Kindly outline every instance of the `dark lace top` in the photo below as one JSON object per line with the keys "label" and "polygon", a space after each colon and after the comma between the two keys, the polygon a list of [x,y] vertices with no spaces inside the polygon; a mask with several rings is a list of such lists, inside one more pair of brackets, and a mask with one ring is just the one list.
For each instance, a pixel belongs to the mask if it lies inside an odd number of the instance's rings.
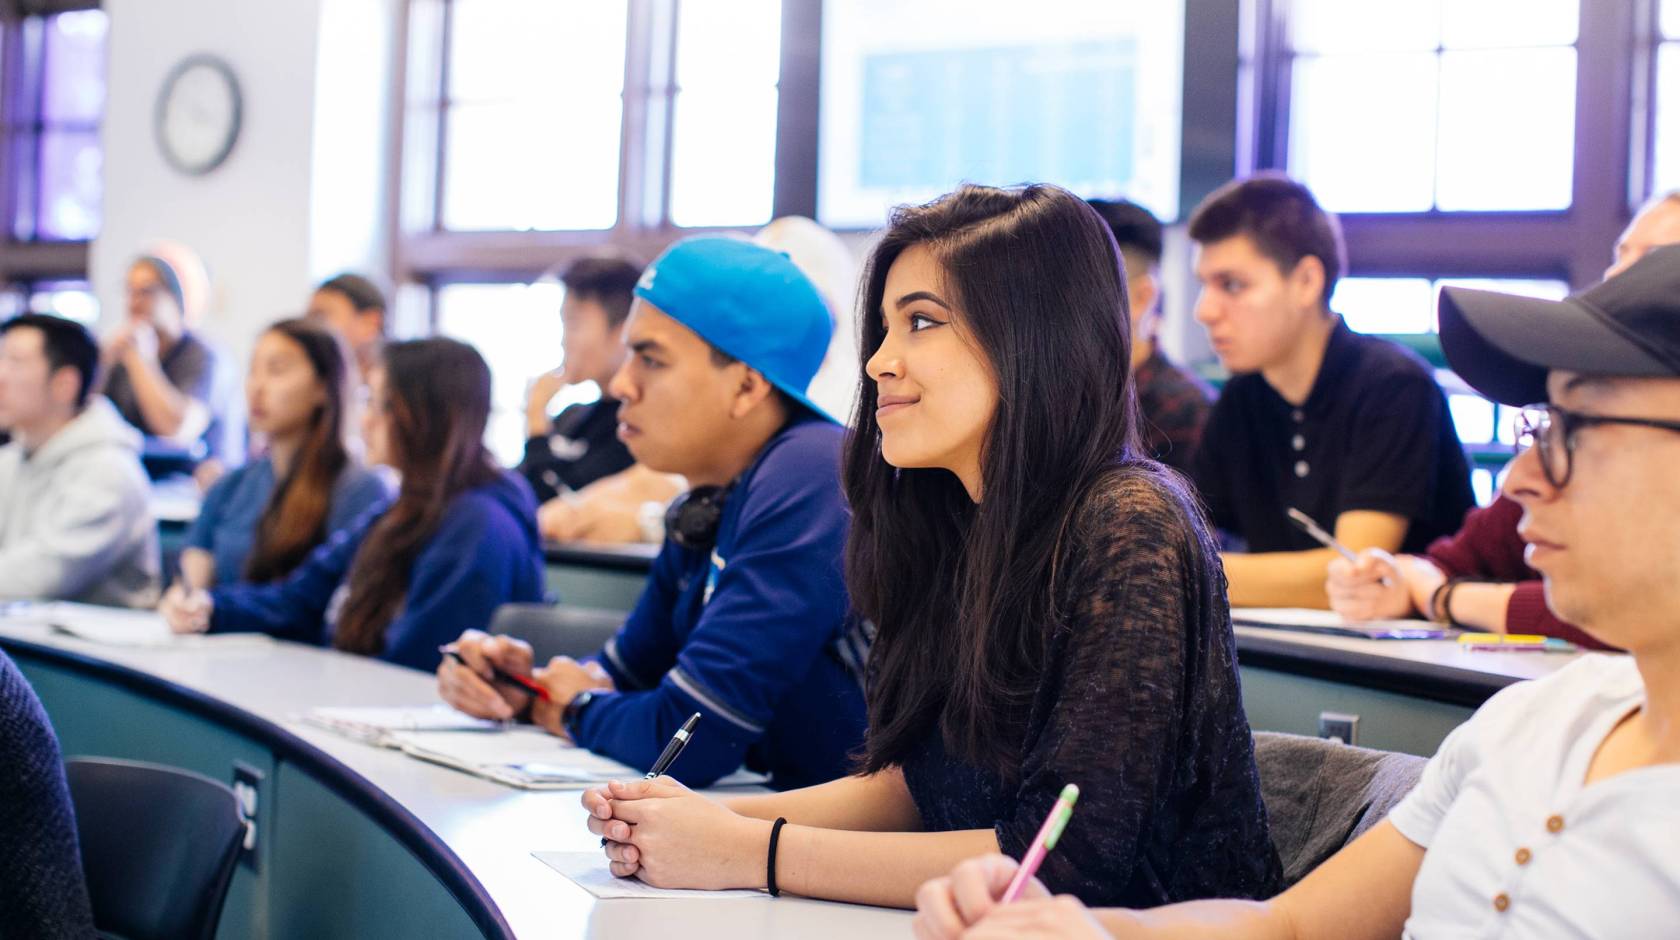
{"label": "dark lace top", "polygon": [[1081,794],[1064,836],[1038,872],[1051,891],[1071,893],[1090,905],[1144,907],[1205,897],[1265,898],[1281,888],[1281,866],[1268,833],[1249,728],[1243,708],[1223,570],[1208,531],[1183,482],[1151,463],[1119,470],[1094,488],[1071,528],[1059,605],[1065,619],[1051,630],[1045,668],[1028,720],[1016,783],[947,756],[936,726],[902,766],[926,830],[994,829],[1003,853],[1021,858],[1065,783],[1078,783]]}

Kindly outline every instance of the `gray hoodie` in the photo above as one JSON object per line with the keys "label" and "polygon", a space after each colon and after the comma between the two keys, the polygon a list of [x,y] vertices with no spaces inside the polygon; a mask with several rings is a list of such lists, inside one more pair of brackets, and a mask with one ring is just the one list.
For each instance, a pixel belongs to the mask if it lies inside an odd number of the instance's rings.
{"label": "gray hoodie", "polygon": [[149,507],[149,484],[139,461],[141,437],[102,396],[95,396],[79,415],[28,456],[16,439],[0,449],[0,599],[59,599],[118,606],[149,607],[157,603],[160,565],[156,524]]}

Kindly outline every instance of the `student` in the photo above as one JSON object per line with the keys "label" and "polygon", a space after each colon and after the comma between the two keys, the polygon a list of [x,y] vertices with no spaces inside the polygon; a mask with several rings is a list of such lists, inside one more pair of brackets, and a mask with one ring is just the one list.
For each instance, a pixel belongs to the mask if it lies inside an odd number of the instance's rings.
{"label": "student", "polygon": [[[1423,555],[1392,556],[1373,548],[1361,553],[1357,565],[1339,558],[1331,563],[1326,585],[1333,611],[1355,620],[1420,616],[1485,632],[1535,634],[1562,638],[1593,649],[1606,648],[1599,640],[1560,619],[1546,606],[1540,575],[1524,559],[1525,545],[1516,531],[1522,508],[1513,500],[1501,494],[1490,506],[1473,510],[1455,535],[1435,541]],[[1680,190],[1656,197],[1638,212],[1617,241],[1606,279],[1616,275],[1657,246],[1680,243]]]}
{"label": "student", "polygon": [[54,316],[27,314],[0,323],[0,424],[11,429],[14,440],[0,449],[0,599],[60,599],[119,606],[149,607],[156,602],[159,570],[157,530],[149,508],[149,485],[139,462],[140,434],[121,419],[104,397],[89,395],[98,370],[99,350],[95,340],[81,324]]}
{"label": "student", "polygon": [[0,935],[35,940],[79,940],[97,936],[78,847],[75,819],[56,736],[36,695],[9,657],[0,651],[0,913]]}
{"label": "student", "polygon": [[1666,247],[1575,299],[1553,302],[1447,287],[1440,302],[1441,335],[1448,361],[1473,388],[1506,405],[1551,401],[1525,410],[1521,454],[1512,462],[1503,491],[1523,507],[1522,531],[1552,607],[1563,617],[1632,656],[1589,655],[1546,678],[1514,685],[1495,696],[1444,742],[1414,791],[1381,823],[1278,898],[1264,903],[1210,901],[1150,911],[1092,911],[1033,885],[1026,901],[998,906],[994,901],[1016,868],[999,857],[972,861],[921,890],[918,938],[1181,937],[1298,940],[1465,936],[1658,938],[1673,936],[1680,906],[1680,806],[1680,585],[1673,563],[1680,551],[1680,492],[1672,483],[1680,457],[1680,247]]}
{"label": "student", "polygon": [[1467,463],[1444,396],[1425,362],[1397,345],[1354,333],[1327,304],[1345,264],[1338,225],[1303,185],[1273,173],[1230,182],[1209,196],[1191,215],[1189,234],[1201,246],[1195,270],[1203,288],[1195,309],[1222,363],[1233,373],[1210,417],[1191,472],[1216,526],[1243,541],[1246,553],[1228,553],[1224,559],[1232,606],[1325,608],[1325,570],[1336,554],[1295,527],[1285,512],[1294,507],[1332,531],[1351,550],[1421,551],[1431,540],[1454,530],[1474,504]]}
{"label": "student", "polygon": [[[617,435],[619,402],[607,392],[612,379],[627,355],[620,332],[634,300],[633,291],[643,267],[622,258],[603,255],[580,258],[569,265],[560,277],[566,292],[561,306],[563,362],[560,368],[544,374],[531,383],[526,409],[528,438],[518,471],[531,485],[541,505],[629,468],[635,461]],[[601,391],[601,397],[593,403],[572,405],[550,420],[547,406],[563,388],[593,381]]]}
{"label": "student", "polygon": [[378,364],[382,346],[388,333],[387,302],[384,294],[374,282],[362,275],[346,272],[330,278],[317,287],[309,302],[306,317],[327,326],[349,346],[355,357],[358,385],[366,384],[370,373]]}
{"label": "student", "polygon": [[207,493],[200,512],[189,531],[180,566],[186,584],[176,583],[172,593],[241,581],[264,583],[281,579],[305,561],[330,534],[346,528],[370,508],[388,500],[387,488],[377,474],[353,462],[345,443],[349,361],[342,343],[324,327],[302,318],[276,322],[257,340],[246,381],[249,428],[266,440],[267,453],[221,478]]}
{"label": "student", "polygon": [[[814,287],[785,256],[741,240],[696,237],[671,246],[643,274],[623,333],[631,353],[608,387],[621,404],[619,434],[639,462],[658,472],[682,474],[694,487],[668,515],[669,536],[654,563],[649,582],[624,626],[588,666],[560,657],[534,672],[530,648],[519,641],[468,633],[456,644],[471,668],[446,660],[437,673],[441,697],[470,714],[499,718],[522,716],[585,747],[640,769],[650,767],[677,728],[695,711],[705,718],[678,766],[685,779],[703,787],[744,764],[785,790],[845,774],[864,727],[859,671],[864,651],[848,609],[841,558],[848,523],[837,473],[842,430],[803,394],[822,360],[830,337],[829,315]],[[551,705],[488,683],[490,661],[515,674],[533,674],[551,693]]]}
{"label": "student", "polygon": [[485,627],[496,608],[507,602],[536,602],[543,598],[543,568],[534,521],[534,504],[525,482],[496,468],[482,441],[490,406],[490,370],[471,346],[442,337],[393,344],[372,376],[372,400],[363,419],[370,460],[389,465],[401,474],[401,488],[389,509],[370,511],[349,528],[334,535],[283,580],[266,585],[235,584],[167,596],[160,609],[175,632],[259,632],[372,656],[419,670],[435,670],[442,655],[437,650],[464,626]]}
{"label": "student", "polygon": [[668,779],[614,785],[585,794],[590,830],[605,835],[613,873],[676,888],[776,887],[802,896],[908,907],[920,882],[979,850],[1022,854],[1065,783],[1080,783],[1079,815],[1045,869],[1051,884],[1096,902],[1138,904],[1223,894],[1268,897],[1281,881],[1259,789],[1215,548],[1184,481],[1137,454],[1124,278],[1112,239],[1094,210],[1066,191],[1046,185],[1005,190],[967,186],[926,206],[899,208],[870,262],[865,281],[859,426],[849,439],[844,474],[853,519],[846,564],[857,612],[878,627],[869,665],[869,735],[858,774],[787,794],[712,801]]}
{"label": "student", "polygon": [[1163,248],[1163,226],[1148,210],[1130,200],[1093,200],[1088,202],[1107,223],[1116,240],[1125,269],[1133,339],[1131,366],[1140,412],[1140,430],[1146,454],[1186,474],[1216,396],[1206,382],[1167,358],[1156,341],[1160,323],[1160,265]]}
{"label": "student", "polygon": [[[149,436],[194,451],[196,456],[214,456],[220,451],[221,413],[216,397],[217,361],[214,351],[188,327],[182,283],[173,266],[161,257],[143,254],[132,263],[126,276],[127,318],[104,341],[101,358],[107,371],[102,390],[125,420]],[[202,454],[195,451],[201,442],[207,450]]]}

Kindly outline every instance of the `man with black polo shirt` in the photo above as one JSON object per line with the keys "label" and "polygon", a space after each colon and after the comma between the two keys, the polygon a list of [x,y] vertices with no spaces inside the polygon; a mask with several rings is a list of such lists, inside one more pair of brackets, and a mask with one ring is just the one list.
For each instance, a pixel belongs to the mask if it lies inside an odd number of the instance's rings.
{"label": "man with black polo shirt", "polygon": [[1263,174],[1229,183],[1205,199],[1191,216],[1189,233],[1200,247],[1196,270],[1203,289],[1195,310],[1224,366],[1233,374],[1210,418],[1191,473],[1217,526],[1243,541],[1246,552],[1225,554],[1231,606],[1328,607],[1324,584],[1328,564],[1338,556],[1292,525],[1285,511],[1295,507],[1331,531],[1350,550],[1421,551],[1433,538],[1453,532],[1474,503],[1468,467],[1447,403],[1426,362],[1395,344],[1356,334],[1327,306],[1337,278],[1345,267],[1339,227],[1303,185],[1277,174]]}

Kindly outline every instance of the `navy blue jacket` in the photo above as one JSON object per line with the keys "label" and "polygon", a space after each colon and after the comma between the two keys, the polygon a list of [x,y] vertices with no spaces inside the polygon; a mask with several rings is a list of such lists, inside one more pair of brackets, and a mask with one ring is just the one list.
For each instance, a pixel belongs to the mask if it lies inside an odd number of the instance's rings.
{"label": "navy blue jacket", "polygon": [[0,937],[59,938],[93,938],[94,924],[79,852],[75,819],[56,736],[32,688],[5,653],[0,653]]}
{"label": "navy blue jacket", "polygon": [[682,721],[698,710],[704,717],[671,774],[690,786],[703,787],[741,766],[771,775],[774,787],[785,789],[832,780],[851,771],[850,753],[862,742],[866,722],[860,667],[867,649],[850,611],[843,575],[843,551],[849,520],[839,481],[840,427],[807,419],[775,435],[736,484],[724,507],[713,552],[688,551],[667,540],[634,611],[599,657],[620,692],[597,697],[576,723],[577,743],[640,769],[649,768]]}
{"label": "navy blue jacket", "polygon": [[[396,618],[386,628],[380,659],[430,672],[440,663],[439,645],[455,640],[466,629],[486,629],[496,608],[508,602],[541,602],[544,598],[544,569],[535,520],[535,502],[527,483],[507,471],[493,481],[458,495],[410,571],[408,594]],[[367,512],[353,525],[336,533],[283,581],[263,585],[239,584],[214,588],[211,632],[255,631],[307,643],[330,645],[334,627],[327,615],[367,532],[388,507],[382,505]]]}

